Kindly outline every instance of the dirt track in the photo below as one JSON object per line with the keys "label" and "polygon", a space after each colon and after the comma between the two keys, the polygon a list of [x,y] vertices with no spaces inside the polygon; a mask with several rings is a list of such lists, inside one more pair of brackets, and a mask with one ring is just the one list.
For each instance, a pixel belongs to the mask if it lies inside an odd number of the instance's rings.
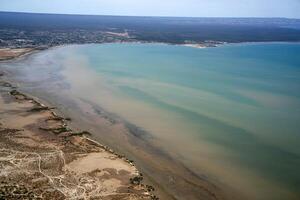
{"label": "dirt track", "polygon": [[11,84],[4,81],[0,79],[0,175],[0,199],[132,199],[156,199],[158,198],[150,194],[152,187],[141,184],[143,176],[138,172],[133,163],[123,156],[117,154],[112,150],[88,138],[89,133],[85,131],[77,133],[73,132],[67,125],[69,119],[58,116],[55,112],[55,109],[44,105],[32,98],[16,90]]}

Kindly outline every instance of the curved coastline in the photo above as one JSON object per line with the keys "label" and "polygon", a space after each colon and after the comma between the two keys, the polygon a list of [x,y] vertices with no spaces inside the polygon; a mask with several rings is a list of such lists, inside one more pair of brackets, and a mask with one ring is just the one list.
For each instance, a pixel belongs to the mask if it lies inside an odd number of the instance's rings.
{"label": "curved coastline", "polygon": [[[145,184],[153,185],[157,189],[153,193],[163,199],[183,199],[187,197],[190,199],[197,199],[201,198],[217,200],[227,199],[226,195],[232,199],[232,194],[229,188],[225,193],[213,183],[206,178],[197,175],[180,162],[174,160],[169,154],[152,143],[148,141],[152,136],[144,130],[129,122],[113,114],[106,111],[102,108],[90,102],[84,102],[94,110],[95,115],[89,119],[84,120],[80,117],[76,120],[85,110],[70,112],[65,104],[74,104],[67,99],[63,99],[61,96],[56,99],[52,99],[50,94],[37,92],[31,89],[26,88],[26,81],[18,79],[23,76],[12,69],[4,68],[4,77],[10,84],[16,84],[21,92],[26,95],[32,96],[44,105],[55,107],[58,114],[73,119],[69,122],[69,126],[75,131],[89,130],[92,134],[91,138],[96,141],[110,147],[119,155],[124,155],[130,158],[129,160],[134,160],[138,169],[143,172]],[[122,131],[126,132],[125,136],[129,142],[123,146],[116,145],[112,138],[105,139],[94,134],[103,125],[107,126],[107,122],[109,124],[119,123],[123,124],[122,130],[118,130],[118,137],[122,137]],[[34,50],[28,53],[15,58],[0,62],[0,64],[6,64],[13,65],[17,63],[30,61],[34,56],[66,46],[71,45],[60,45],[41,50]],[[93,119],[96,115],[105,123],[93,127],[91,123],[86,122]],[[174,180],[169,186],[167,181],[168,177],[173,177]],[[166,174],[163,169],[167,167],[170,171]],[[132,153],[137,149],[144,153]],[[149,166],[148,158],[154,161]]]}
{"label": "curved coastline", "polygon": [[[155,190],[153,186],[142,183],[143,178],[143,174],[138,171],[132,161],[108,147],[90,138],[90,132],[76,130],[70,127],[71,117],[66,117],[50,103],[28,93],[18,91],[21,90],[11,78],[11,71],[0,68],[0,93],[1,115],[1,121],[0,125],[1,139],[0,144],[6,148],[1,148],[2,171],[0,189],[2,198],[6,197],[10,199],[20,198],[20,194],[23,198],[37,198],[58,199],[101,197],[133,199],[143,199],[156,200],[160,198],[152,193]],[[82,179],[90,181],[88,185],[82,183]],[[101,176],[98,172],[106,173],[106,176]],[[105,186],[104,182],[111,183]],[[55,182],[57,178],[60,182]],[[37,183],[40,187],[35,187]],[[72,184],[69,183],[71,178]]]}
{"label": "curved coastline", "polygon": [[[119,145],[124,139],[121,134],[117,136],[120,143],[116,143],[112,137],[100,136],[95,136],[98,134],[94,134],[95,139],[106,144],[119,152],[123,153],[136,161],[137,165],[143,172],[145,168],[145,176],[149,182],[161,188],[161,194],[166,195],[165,198],[173,199],[180,199],[184,197],[173,195],[173,192],[178,189],[174,185],[170,185],[165,188],[161,187],[167,177],[159,178],[152,178],[151,175],[160,170],[161,166],[152,163],[152,166],[147,166],[147,162],[143,162],[143,160],[156,159],[161,163],[164,163],[164,167],[170,164],[174,164],[174,160],[166,152],[159,150],[158,146],[153,145],[150,141],[154,138],[149,138],[150,134],[136,126],[108,111],[90,102],[73,102],[62,96],[52,98],[50,94],[46,94],[42,92],[36,92],[32,89],[24,88],[24,92],[39,97],[42,101],[58,107],[62,114],[69,116],[74,116],[74,117],[82,115],[86,112],[94,113],[85,120],[80,117],[70,124],[76,129],[82,129],[82,127],[93,132],[97,132],[101,125],[104,125],[106,130],[116,131],[108,128],[107,124],[111,126],[123,124],[122,129],[118,129],[117,131],[126,132],[125,134],[129,144],[123,145]],[[241,199],[236,192],[225,186],[221,188],[213,184],[214,181],[208,179],[204,175],[200,177],[195,175],[194,173],[181,163],[175,161],[176,165],[174,172],[177,176],[178,187],[183,187],[187,184],[192,184],[194,188],[195,199],[199,198],[196,193],[200,190],[204,190],[201,198],[208,198],[210,197],[204,195],[210,194],[211,199]],[[138,150],[139,151],[146,150],[149,154],[145,153],[142,155],[136,155],[132,152]],[[80,111],[70,111],[70,105],[77,105],[75,109],[80,109]],[[102,119],[100,125],[94,126],[92,124],[100,122],[92,118]],[[22,61],[22,59],[31,59],[31,56],[26,55],[17,61]],[[13,78],[13,74],[11,74],[12,82],[19,80]],[[183,183],[178,179],[183,179],[186,178]],[[22,80],[19,85],[22,89]],[[194,177],[190,183],[189,182],[191,177]],[[63,85],[62,87],[67,87],[67,85]],[[58,91],[59,87],[54,89]],[[188,196],[192,199],[193,199],[193,196]],[[225,44],[228,45],[236,45],[234,44]],[[60,47],[52,47],[56,49]],[[8,62],[16,62],[12,60]],[[104,134],[103,130],[101,130],[102,134]],[[180,171],[181,175],[177,175]],[[226,190],[225,194],[222,193]],[[244,196],[243,199],[247,199]],[[161,174],[156,175],[160,176]]]}

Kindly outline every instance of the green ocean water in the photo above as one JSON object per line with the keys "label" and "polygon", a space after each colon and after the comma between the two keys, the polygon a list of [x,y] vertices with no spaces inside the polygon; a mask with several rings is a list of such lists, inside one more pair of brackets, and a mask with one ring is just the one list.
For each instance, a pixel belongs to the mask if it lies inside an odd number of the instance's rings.
{"label": "green ocean water", "polygon": [[[296,199],[300,197],[300,58],[300,44],[283,43],[242,44],[226,45],[216,48],[208,48],[200,49],[188,47],[157,44],[115,44],[87,45],[64,47],[58,50],[61,61],[72,71],[75,65],[81,69],[82,75],[86,69],[93,78],[88,78],[87,74],[77,83],[73,87],[78,94],[96,102],[106,109],[122,117],[147,131],[161,141],[164,148],[174,153],[175,157],[187,165],[195,172],[206,171],[210,176],[223,183],[231,185],[255,199]],[[270,191],[276,191],[273,196],[267,198]]]}

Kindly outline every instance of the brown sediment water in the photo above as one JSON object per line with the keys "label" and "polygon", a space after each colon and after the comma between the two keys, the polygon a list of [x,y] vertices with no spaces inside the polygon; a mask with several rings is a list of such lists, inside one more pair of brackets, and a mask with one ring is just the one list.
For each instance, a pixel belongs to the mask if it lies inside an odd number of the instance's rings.
{"label": "brown sediment water", "polygon": [[[5,71],[5,76],[9,81],[18,86],[20,90],[36,97],[45,104],[55,106],[60,114],[71,118],[70,125],[74,130],[87,130],[92,133],[93,138],[111,147],[119,153],[127,156],[132,159],[140,170],[142,171],[145,178],[145,182],[154,185],[157,189],[156,194],[162,199],[226,199],[232,195],[232,192],[221,191],[212,181],[208,180],[205,176],[201,177],[190,170],[182,163],[177,161],[172,157],[171,153],[162,149],[162,142],[139,127],[129,122],[123,118],[105,110],[95,102],[93,98],[81,98],[86,95],[80,92],[80,96],[70,89],[71,82],[65,76],[62,80],[62,74],[70,73],[64,70],[71,70],[65,66],[61,72],[55,70],[62,70],[61,66],[51,63],[51,60],[45,60],[51,67],[56,66],[51,69],[43,65],[42,68],[31,69],[31,61],[41,56],[46,56],[50,52],[44,51],[15,62],[3,63],[3,68],[1,69]],[[86,71],[82,71],[78,68],[72,68],[70,77],[76,78],[76,83],[87,85],[93,83],[93,75]],[[97,98],[102,96],[102,94],[98,94]],[[21,65],[27,67],[19,68]],[[89,91],[94,90],[91,87]]]}
{"label": "brown sediment water", "polygon": [[[272,145],[264,145],[260,140],[250,134],[258,128],[245,125],[241,128],[232,125],[243,123],[243,113],[236,110],[253,112],[253,106],[246,105],[226,99],[222,96],[203,90],[185,87],[173,84],[136,77],[132,80],[128,77],[120,79],[118,83],[121,89],[127,91],[129,95],[124,95],[116,85],[114,78],[107,79],[108,74],[95,71],[90,66],[92,61],[85,55],[72,51],[79,46],[70,46],[42,52],[22,61],[4,66],[11,80],[20,84],[21,89],[57,107],[65,115],[72,118],[71,126],[77,129],[90,131],[95,139],[130,157],[144,173],[149,182],[156,184],[160,188],[158,192],[164,199],[273,199],[285,197],[289,199],[297,199],[297,194],[293,193],[285,184],[268,178],[262,171],[255,170],[236,160],[241,154],[208,137],[208,133],[213,133],[215,127],[226,132],[233,132],[237,135],[219,135],[218,138],[226,141],[226,137],[236,143],[242,143],[248,140],[256,144],[259,150],[275,151]],[[281,95],[236,88],[236,92],[245,97],[249,96],[257,102],[271,106],[276,107],[285,102],[298,107],[297,99]],[[195,103],[209,100],[217,106],[222,106],[223,112],[227,113],[230,109],[237,114],[242,115],[241,119],[235,119],[230,115],[221,123],[219,119],[223,117],[221,113],[208,112],[210,107],[194,107],[195,113],[176,107],[178,94],[186,95],[184,99],[195,99],[183,105],[187,109]],[[145,88],[149,92],[159,95],[168,101],[167,103],[159,102],[154,98],[143,95],[132,88]],[[199,129],[197,122],[205,124]],[[298,150],[289,147],[290,152]],[[171,95],[168,99],[162,95]],[[169,48],[185,48],[183,47],[165,47]],[[235,105],[234,109],[226,107]],[[133,56],[128,55],[129,60]],[[103,65],[108,64],[106,60]],[[200,140],[197,134],[201,135]],[[199,115],[200,110],[203,115]]]}

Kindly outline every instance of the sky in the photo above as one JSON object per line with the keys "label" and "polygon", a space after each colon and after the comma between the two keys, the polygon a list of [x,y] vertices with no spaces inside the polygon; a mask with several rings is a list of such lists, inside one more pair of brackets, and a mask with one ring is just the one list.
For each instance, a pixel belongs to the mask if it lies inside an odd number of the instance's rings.
{"label": "sky", "polygon": [[37,13],[52,13],[75,14],[116,15],[143,16],[173,16],[196,17],[275,17],[300,18],[300,0],[0,0],[0,11],[34,12]]}

